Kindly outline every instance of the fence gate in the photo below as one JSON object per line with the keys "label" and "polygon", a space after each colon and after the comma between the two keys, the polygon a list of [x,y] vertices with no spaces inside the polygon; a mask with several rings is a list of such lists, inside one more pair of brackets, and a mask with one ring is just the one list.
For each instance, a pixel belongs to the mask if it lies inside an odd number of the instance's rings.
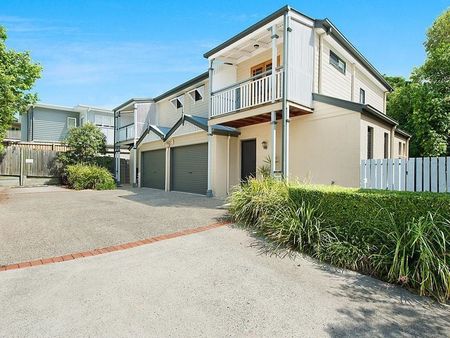
{"label": "fence gate", "polygon": [[360,170],[360,188],[406,191],[415,191],[420,192],[425,191],[446,193],[444,192],[450,192],[450,157],[426,157],[422,158],[396,159],[362,160]]}
{"label": "fence gate", "polygon": [[14,176],[19,177],[19,181],[20,185],[24,185],[25,179],[26,177],[47,178],[59,177],[58,167],[56,162],[58,151],[47,150],[43,149],[35,149],[16,146],[10,146],[5,148],[5,153],[0,156],[0,176]]}

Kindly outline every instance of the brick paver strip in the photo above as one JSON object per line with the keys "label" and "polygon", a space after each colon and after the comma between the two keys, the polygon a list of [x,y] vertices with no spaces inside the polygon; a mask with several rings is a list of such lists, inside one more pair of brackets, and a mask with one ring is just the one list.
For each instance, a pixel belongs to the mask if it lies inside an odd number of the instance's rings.
{"label": "brick paver strip", "polygon": [[220,222],[205,226],[183,230],[168,234],[160,235],[145,239],[122,244],[114,245],[107,247],[90,250],[83,252],[74,253],[55,257],[46,258],[0,266],[0,272],[10,270],[21,269],[36,266],[62,262],[77,259],[109,253],[109,252],[120,251],[165,240],[197,233],[220,227],[230,223],[231,222]]}

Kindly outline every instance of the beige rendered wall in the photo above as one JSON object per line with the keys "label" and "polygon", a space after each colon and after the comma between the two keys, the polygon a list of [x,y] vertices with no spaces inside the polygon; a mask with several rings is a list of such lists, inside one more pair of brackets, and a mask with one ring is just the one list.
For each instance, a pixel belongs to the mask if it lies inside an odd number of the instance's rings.
{"label": "beige rendered wall", "polygon": [[298,117],[292,118],[290,125],[290,165],[289,172],[291,181],[297,179],[305,183],[320,184],[335,184],[343,186],[355,187],[359,186],[359,161],[360,115],[359,113],[319,102],[314,102],[314,113]]}
{"label": "beige rendered wall", "polygon": [[409,155],[409,149],[407,149],[407,144],[408,146],[407,139],[399,134],[395,134],[394,139],[394,158],[407,158]]}
{"label": "beige rendered wall", "polygon": [[390,155],[390,139],[391,131],[392,127],[379,121],[369,117],[361,114],[361,120],[360,124],[361,128],[360,153],[360,159],[367,159],[367,144],[368,140],[367,135],[369,126],[373,128],[374,132],[373,139],[373,159],[384,159],[384,133],[388,133],[389,137],[389,141],[388,152]]}

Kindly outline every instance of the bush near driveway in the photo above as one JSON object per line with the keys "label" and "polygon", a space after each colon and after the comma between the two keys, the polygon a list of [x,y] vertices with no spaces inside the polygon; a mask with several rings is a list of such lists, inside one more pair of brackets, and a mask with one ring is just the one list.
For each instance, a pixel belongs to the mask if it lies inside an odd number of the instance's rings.
{"label": "bush near driveway", "polygon": [[275,244],[307,254],[321,261],[369,274],[392,283],[397,283],[414,290],[423,295],[429,295],[442,302],[450,300],[450,225],[450,195],[433,193],[416,193],[364,190],[322,186],[290,185],[270,179],[264,180],[251,180],[233,193],[230,198],[230,212],[237,223],[255,230]]}
{"label": "bush near driveway", "polygon": [[78,190],[86,189],[105,190],[115,189],[116,187],[115,182],[111,174],[107,169],[93,165],[84,165],[78,164],[76,165],[70,165],[66,167],[67,180],[69,187]]}

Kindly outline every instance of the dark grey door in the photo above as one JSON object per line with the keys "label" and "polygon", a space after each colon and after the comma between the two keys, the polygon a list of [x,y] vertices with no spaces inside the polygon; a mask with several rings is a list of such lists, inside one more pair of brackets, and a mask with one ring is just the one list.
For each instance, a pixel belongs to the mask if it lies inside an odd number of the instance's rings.
{"label": "dark grey door", "polygon": [[202,194],[206,194],[207,190],[207,174],[208,166],[207,162],[208,150],[207,152],[208,147],[206,143],[202,144],[193,145],[171,148],[171,190]]}
{"label": "dark grey door", "polygon": [[241,142],[241,181],[247,181],[251,177],[256,177],[256,140],[245,140]]}
{"label": "dark grey door", "polygon": [[160,189],[165,189],[165,156],[166,150],[162,149],[158,150],[142,152],[142,157],[141,161],[142,165],[141,172],[142,177],[141,180],[141,186],[146,187]]}

